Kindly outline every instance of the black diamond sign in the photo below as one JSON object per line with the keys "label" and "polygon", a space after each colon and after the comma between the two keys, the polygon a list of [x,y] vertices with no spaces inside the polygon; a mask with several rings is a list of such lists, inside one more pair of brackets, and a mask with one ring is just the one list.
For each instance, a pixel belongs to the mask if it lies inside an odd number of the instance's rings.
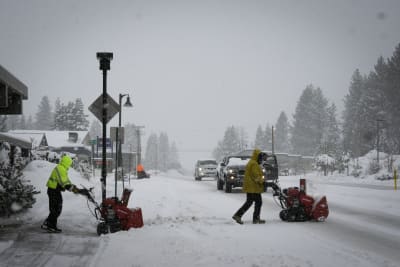
{"label": "black diamond sign", "polygon": [[107,114],[106,123],[108,123],[119,111],[119,105],[112,97],[107,94],[107,101],[106,105],[103,105],[103,95],[101,95],[88,107],[89,111],[91,111],[102,123],[103,117],[103,108],[107,108]]}

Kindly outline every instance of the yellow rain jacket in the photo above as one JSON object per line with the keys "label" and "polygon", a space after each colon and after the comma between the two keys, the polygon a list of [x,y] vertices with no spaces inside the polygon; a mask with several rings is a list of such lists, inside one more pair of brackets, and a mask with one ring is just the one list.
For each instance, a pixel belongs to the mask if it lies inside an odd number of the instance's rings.
{"label": "yellow rain jacket", "polygon": [[256,149],[255,149],[251,158],[247,164],[246,166],[244,179],[243,186],[243,191],[247,193],[260,193],[264,192],[264,180],[262,170],[260,166],[257,161],[258,157],[258,156],[261,152],[260,150]]}
{"label": "yellow rain jacket", "polygon": [[71,181],[69,179],[68,174],[68,170],[72,163],[72,159],[68,156],[66,155],[61,158],[60,162],[53,170],[51,174],[47,183],[47,187],[53,189],[58,189],[62,190],[69,189],[72,185]]}

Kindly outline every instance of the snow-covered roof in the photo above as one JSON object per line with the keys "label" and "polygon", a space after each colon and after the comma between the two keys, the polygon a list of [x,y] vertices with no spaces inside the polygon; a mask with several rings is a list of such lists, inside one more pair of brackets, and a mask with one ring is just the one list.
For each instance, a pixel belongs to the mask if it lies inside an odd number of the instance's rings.
{"label": "snow-covered roof", "polygon": [[4,133],[0,133],[0,141],[4,141],[17,146],[22,147],[20,148],[31,149],[32,147],[32,143],[29,139],[19,136],[15,136],[14,134]]}
{"label": "snow-covered roof", "polygon": [[14,136],[18,136],[29,137],[35,145],[39,146],[43,145],[42,140],[43,136],[47,142],[47,146],[56,148],[59,147],[69,147],[84,146],[88,145],[89,140],[90,140],[88,131],[51,131],[29,130],[14,130],[8,132]]}

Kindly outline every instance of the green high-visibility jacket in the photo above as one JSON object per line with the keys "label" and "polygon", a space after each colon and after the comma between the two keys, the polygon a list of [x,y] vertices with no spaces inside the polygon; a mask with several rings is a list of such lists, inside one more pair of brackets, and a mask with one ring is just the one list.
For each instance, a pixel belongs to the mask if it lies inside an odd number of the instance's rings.
{"label": "green high-visibility jacket", "polygon": [[72,159],[68,156],[67,155],[62,157],[59,164],[52,171],[47,183],[47,187],[53,189],[58,189],[56,188],[63,190],[70,187],[72,184],[68,176],[68,170],[72,163]]}
{"label": "green high-visibility jacket", "polygon": [[247,164],[245,170],[245,174],[243,184],[243,191],[247,193],[260,193],[264,192],[264,179],[262,170],[257,160],[258,156],[261,152],[260,150],[256,149],[255,149],[251,158]]}

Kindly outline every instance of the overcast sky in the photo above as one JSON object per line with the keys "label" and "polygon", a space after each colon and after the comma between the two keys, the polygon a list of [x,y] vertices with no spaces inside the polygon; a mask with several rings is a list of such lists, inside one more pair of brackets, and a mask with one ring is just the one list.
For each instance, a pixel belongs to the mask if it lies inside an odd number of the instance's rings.
{"label": "overcast sky", "polygon": [[[348,90],[351,76],[356,68],[366,74],[371,71],[379,56],[389,58],[400,41],[400,1],[323,0],[263,1],[144,1],[105,1],[0,0],[0,63],[28,86],[29,99],[24,102],[24,115],[35,114],[41,98],[47,94],[53,106],[57,96],[65,103],[81,97],[87,108],[102,92],[102,76],[96,56],[99,51],[114,52],[114,57],[108,77],[108,92],[117,102],[119,93],[130,93],[134,108],[122,110],[123,123],[129,122],[145,126],[144,142],[149,134],[164,131],[177,145],[183,165],[190,167],[198,157],[210,157],[212,150],[222,138],[225,130],[229,125],[244,126],[252,143],[257,125],[275,124],[280,112],[285,111],[291,120],[301,92],[309,83],[320,87],[327,98],[342,110],[344,97]],[[118,120],[114,119],[107,126],[116,126]]]}

